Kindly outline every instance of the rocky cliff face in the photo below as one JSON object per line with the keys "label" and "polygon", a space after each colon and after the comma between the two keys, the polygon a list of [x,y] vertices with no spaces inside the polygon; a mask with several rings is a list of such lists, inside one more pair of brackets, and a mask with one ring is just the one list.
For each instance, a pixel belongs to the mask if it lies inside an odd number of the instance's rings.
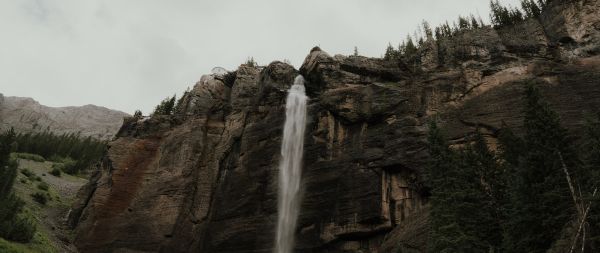
{"label": "rocky cliff face", "polygon": [[[305,76],[309,103],[303,176],[303,199],[297,234],[296,252],[400,252],[424,252],[427,238],[427,195],[420,190],[420,175],[426,160],[426,123],[434,117],[442,122],[455,143],[460,144],[464,137],[479,129],[493,142],[497,130],[503,122],[518,129],[521,123],[521,97],[524,80],[535,80],[562,118],[564,124],[575,132],[581,129],[583,116],[600,108],[600,59],[598,55],[599,1],[578,1],[567,6],[557,7],[540,21],[531,20],[514,28],[501,30],[486,28],[465,33],[422,50],[425,61],[422,72],[412,72],[401,63],[357,56],[331,56],[317,47],[312,50],[299,70],[280,62],[274,62],[263,68],[244,65],[227,77],[208,75],[203,77],[185,97],[174,116],[127,120],[110,146],[107,156],[89,184],[81,190],[79,200],[71,212],[70,221],[76,230],[75,244],[83,252],[271,252],[275,236],[278,163],[284,117],[286,91],[297,74]],[[536,36],[523,36],[520,29]],[[424,57],[434,51],[437,57]]]}
{"label": "rocky cliff face", "polygon": [[50,107],[42,105],[31,98],[4,96],[0,93],[0,130],[4,131],[12,127],[19,132],[40,132],[48,130],[58,134],[67,133],[75,133],[80,132],[82,136],[89,136],[100,139],[110,139],[117,133],[123,121],[123,118],[130,115],[119,111],[93,105],[62,107]]}

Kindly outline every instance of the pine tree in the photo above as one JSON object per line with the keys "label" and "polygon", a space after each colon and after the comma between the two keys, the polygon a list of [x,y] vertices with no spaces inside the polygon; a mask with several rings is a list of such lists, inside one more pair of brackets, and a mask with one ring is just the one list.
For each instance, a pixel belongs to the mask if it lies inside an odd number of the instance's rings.
{"label": "pine tree", "polygon": [[422,23],[422,28],[424,32],[427,39],[428,40],[432,38],[433,37],[433,33],[431,27],[427,21],[423,20]]}
{"label": "pine tree", "polygon": [[466,30],[470,29],[470,25],[468,20],[465,18],[461,16],[460,15],[458,21],[459,31]]}
{"label": "pine tree", "polygon": [[502,235],[501,224],[506,218],[503,206],[506,199],[506,184],[504,172],[498,163],[494,153],[490,151],[482,134],[477,132],[474,139],[474,143],[468,146],[462,151],[461,160],[463,161],[462,170],[462,174],[464,179],[462,184],[468,190],[467,198],[473,203],[470,209],[465,210],[461,217],[467,217],[468,221],[470,225],[467,230],[477,238],[480,248],[477,252],[487,252],[491,251],[496,252],[500,249],[502,241]]}
{"label": "pine tree", "polygon": [[430,244],[428,248],[430,252],[442,252],[446,253],[455,252],[486,252],[490,247],[486,239],[489,214],[481,212],[486,198],[481,187],[480,178],[476,172],[478,165],[474,150],[462,151],[460,155],[450,149],[441,131],[433,121],[430,125],[428,141],[430,158],[427,168],[426,177],[431,193],[430,201],[431,205],[430,222]]}
{"label": "pine tree", "polygon": [[155,107],[155,109],[153,115],[171,115],[175,106],[176,96],[175,94],[174,96],[170,98],[168,97],[161,101],[161,103]]}
{"label": "pine tree", "polygon": [[478,20],[476,19],[474,15],[471,14],[470,16],[471,24],[470,24],[473,29],[476,29],[482,26],[483,26],[483,24],[479,24]]}
{"label": "pine tree", "polygon": [[143,116],[142,117],[142,112],[140,110],[136,110],[134,113],[133,117],[136,118],[142,118]]}
{"label": "pine tree", "polygon": [[15,146],[16,134],[12,128],[8,131],[0,135],[0,237],[10,240],[22,242],[27,242],[31,240],[36,229],[34,223],[29,219],[19,215],[25,203],[17,197],[13,192],[12,188],[16,177],[17,169],[18,165],[16,161],[10,157],[10,153],[14,150]]}
{"label": "pine tree", "polygon": [[[502,122],[502,126],[499,132],[498,139],[499,143],[500,159],[504,161],[504,166],[508,169],[517,167],[519,163],[520,155],[525,152],[524,147],[524,141],[513,132],[512,129],[507,126],[505,122]],[[508,171],[507,174],[511,175],[515,171]]]}
{"label": "pine tree", "polygon": [[593,195],[594,191],[598,191],[600,186],[600,113],[598,113],[596,117],[591,119],[588,119],[586,125],[586,131],[583,139],[584,141],[580,149],[583,156],[583,163],[582,170],[580,173],[580,182],[582,185],[582,191],[584,202],[590,207],[587,219],[589,226],[589,246],[594,253],[600,250],[600,192],[596,192],[596,195]]}
{"label": "pine tree", "polygon": [[397,58],[398,53],[397,52],[390,43],[389,43],[387,47],[385,52],[384,59],[389,61],[394,60],[398,59]]}
{"label": "pine tree", "polygon": [[12,192],[12,187],[16,176],[16,172],[17,168],[15,161],[11,159],[10,154],[13,149],[15,139],[16,135],[12,128],[0,136],[0,199],[6,199]]}
{"label": "pine tree", "polygon": [[460,230],[456,217],[456,211],[453,207],[452,198],[452,194],[457,184],[456,180],[456,162],[454,154],[449,148],[444,136],[435,122],[431,122],[429,126],[428,145],[430,158],[427,168],[425,172],[426,184],[430,189],[431,194],[430,201],[431,205],[430,220],[430,225],[429,252],[461,252],[461,247],[466,236]]}
{"label": "pine tree", "polygon": [[573,203],[568,185],[562,170],[558,154],[562,155],[569,167],[574,167],[575,158],[567,137],[566,129],[561,128],[558,116],[542,98],[538,89],[532,84],[528,84],[526,91],[525,118],[524,122],[525,134],[523,152],[518,160],[515,179],[512,183],[510,191],[511,199],[509,214],[505,228],[505,250],[512,252],[545,252],[559,236],[561,231],[573,214]]}

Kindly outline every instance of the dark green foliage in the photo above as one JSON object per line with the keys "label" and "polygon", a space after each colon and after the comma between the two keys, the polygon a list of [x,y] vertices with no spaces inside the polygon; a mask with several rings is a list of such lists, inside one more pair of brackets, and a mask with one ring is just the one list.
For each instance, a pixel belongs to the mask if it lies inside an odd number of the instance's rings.
{"label": "dark green foliage", "polygon": [[400,56],[400,51],[395,49],[394,48],[391,44],[388,44],[388,46],[384,55],[384,59],[386,60],[393,61],[398,60]]}
{"label": "dark green foliage", "polygon": [[0,136],[0,200],[4,199],[11,195],[12,191],[12,187],[16,176],[17,165],[15,161],[11,159],[10,154],[14,148],[14,144],[15,134],[13,129],[11,129]]}
{"label": "dark green foliage", "polygon": [[[395,61],[401,59],[414,71],[420,71],[422,47],[426,45],[428,41],[434,42],[439,44],[440,40],[452,37],[464,31],[466,31],[479,28],[484,26],[483,21],[476,19],[473,14],[468,17],[459,16],[458,23],[454,23],[452,28],[448,23],[448,22],[432,29],[427,21],[423,21],[419,30],[422,30],[425,37],[419,36],[415,33],[413,37],[409,36],[403,41],[402,41],[397,50],[389,43],[383,58],[386,60]],[[443,57],[444,53],[442,52],[438,52],[438,57]],[[443,58],[438,59],[440,64],[443,64]],[[439,45],[438,46],[438,50],[444,50]]]}
{"label": "dark green foliage", "polygon": [[537,18],[540,16],[542,9],[543,3],[533,0],[521,0],[521,7],[523,10],[526,18]]}
{"label": "dark green foliage", "polygon": [[[600,115],[588,121],[587,132],[580,150],[581,160],[577,155],[565,129],[561,127],[559,117],[542,98],[534,83],[528,83],[526,91],[525,102],[524,136],[520,137],[504,124],[498,136],[498,156],[489,150],[483,137],[479,134],[463,148],[457,150],[449,148],[436,124],[430,125],[429,142],[430,161],[424,175],[425,185],[429,187],[431,195],[430,233],[429,252],[546,252],[561,239],[570,247],[583,213],[576,211],[574,197],[579,206],[590,207],[589,215],[586,220],[586,252],[597,252],[600,247],[600,193],[593,194],[600,185]],[[572,196],[565,170],[575,190]],[[580,233],[577,240],[579,247],[584,233]]]}
{"label": "dark green foliage", "polygon": [[466,30],[466,29],[470,29],[471,26],[470,25],[469,21],[465,18],[461,16],[460,15],[458,21],[459,29]]}
{"label": "dark green foliage", "polygon": [[44,191],[48,191],[49,190],[49,186],[46,182],[42,182],[38,184],[37,188]]}
{"label": "dark green foliage", "polygon": [[490,3],[491,13],[490,13],[492,24],[496,27],[500,27],[505,26],[512,25],[523,20],[523,14],[518,9],[514,8],[510,8],[503,6],[496,0],[491,0]]}
{"label": "dark green foliage", "polygon": [[60,165],[59,166],[62,171],[68,174],[74,175],[78,173],[79,170],[77,169],[81,166],[81,162],[70,159],[65,159],[63,163]]}
{"label": "dark green foliage", "polygon": [[477,29],[483,26],[483,22],[479,20],[476,19],[474,15],[471,14],[470,17],[470,27],[473,29]]}
{"label": "dark green foliage", "polygon": [[526,19],[531,18],[539,18],[542,12],[545,7],[547,2],[543,0],[535,1],[537,0],[521,0],[521,5],[522,11],[516,8],[511,8],[503,6],[496,0],[491,0],[490,3],[491,13],[490,13],[492,24],[496,27],[509,26],[521,22]]}
{"label": "dark green foliage", "polygon": [[25,168],[23,169],[21,169],[21,174],[22,174],[27,177],[30,178],[35,178],[35,176],[29,169]]}
{"label": "dark green foliage", "polygon": [[[502,242],[502,231],[501,227],[502,223],[506,218],[506,214],[503,208],[506,200],[506,190],[507,184],[505,172],[499,164],[496,156],[488,147],[483,135],[477,132],[472,144],[467,145],[460,153],[461,168],[466,199],[472,204],[462,212],[463,217],[467,217],[465,223],[467,224],[466,229],[475,235],[478,241],[483,242],[484,247],[481,252],[485,249],[487,251],[492,248],[494,253],[500,249]],[[468,217],[470,212],[472,217]]]}
{"label": "dark green foliage", "polygon": [[16,158],[30,160],[38,162],[44,162],[45,160],[45,158],[41,156],[36,154],[24,153],[14,153],[14,154]]}
{"label": "dark green foliage", "polygon": [[430,39],[433,35],[433,32],[431,28],[431,27],[427,21],[423,20],[422,23],[422,27],[423,31],[425,34],[426,38]]}
{"label": "dark green foliage", "polygon": [[12,187],[16,178],[17,172],[17,167],[18,165],[15,160],[10,160],[0,161],[0,199],[3,199],[9,196],[12,192]]}
{"label": "dark green foliage", "polygon": [[14,195],[12,188],[15,179],[17,175],[17,169],[18,165],[16,161],[10,157],[10,153],[16,149],[16,135],[12,129],[0,135],[0,236],[6,239],[24,242],[28,242],[32,238],[35,231],[35,225],[27,219],[22,218],[19,214],[23,208],[24,202]]}
{"label": "dark green foliage", "polygon": [[[574,215],[573,204],[568,185],[559,158],[559,153],[564,157],[568,167],[573,168],[577,167],[571,144],[568,140],[566,130],[561,127],[558,116],[541,97],[540,92],[533,84],[529,84],[527,88],[524,126],[525,130],[525,136],[523,140],[524,147],[517,159],[511,157],[512,163],[517,163],[515,176],[510,188],[510,202],[508,219],[505,225],[505,249],[509,249],[515,252],[545,252],[559,236],[564,227]],[[516,152],[507,147],[505,151],[509,154]],[[505,155],[509,158],[513,155]]]}
{"label": "dark green foliage", "polygon": [[0,252],[5,253],[22,253],[22,250],[19,249],[8,243],[7,241],[0,238]]}
{"label": "dark green foliage", "polygon": [[41,192],[37,192],[32,194],[31,193],[31,197],[37,202],[45,206],[48,201],[48,197],[46,193]]}
{"label": "dark green foliage", "polygon": [[469,239],[462,232],[459,226],[457,214],[455,206],[452,201],[452,195],[458,185],[456,171],[457,173],[457,164],[455,155],[449,148],[444,136],[440,129],[435,122],[431,122],[429,128],[428,143],[430,158],[424,177],[426,178],[426,185],[430,190],[431,195],[430,200],[431,205],[430,224],[429,252],[463,252],[463,247],[468,243]]}
{"label": "dark green foliage", "polygon": [[515,135],[515,134],[504,122],[498,136],[500,155],[506,166],[512,167],[516,167],[519,163],[519,157],[525,150],[524,143],[522,139]]}
{"label": "dark green foliage", "polygon": [[183,107],[185,106],[184,103],[185,102],[184,99],[188,96],[190,92],[189,87],[186,90],[178,100],[177,98],[177,101],[173,110],[174,110],[173,113],[178,113],[183,112],[185,108]]}
{"label": "dark green foliage", "polygon": [[138,119],[143,117],[141,110],[136,110],[133,115],[134,118],[138,118]]}
{"label": "dark green foliage", "polygon": [[[386,51],[386,56],[383,58],[394,60],[403,59],[406,64],[414,71],[418,71],[419,65],[420,67],[421,57],[419,52],[419,48],[415,44],[411,36],[407,36],[406,40],[399,46],[398,50],[394,50],[391,46],[391,43]],[[419,45],[422,45],[423,43],[422,39],[419,39]]]}
{"label": "dark green foliage", "polygon": [[170,97],[165,98],[160,104],[156,106],[153,115],[170,115],[172,114],[175,107],[176,96],[174,95],[175,96],[168,98]]}
{"label": "dark green foliage", "polygon": [[55,167],[54,166],[50,173],[52,175],[56,177],[61,177],[61,170],[59,168]]}
{"label": "dark green foliage", "polygon": [[256,61],[255,61],[253,57],[249,57],[246,62],[245,64],[248,66],[253,67],[257,67],[258,65]]}
{"label": "dark green foliage", "polygon": [[19,214],[25,203],[13,194],[12,194],[5,198],[0,200],[0,237],[14,241],[23,242],[27,242],[31,240],[36,229],[35,223],[31,219],[23,217]]}
{"label": "dark green foliage", "polygon": [[431,193],[430,201],[431,205],[430,223],[431,227],[429,252],[489,252],[499,250],[501,243],[501,222],[504,218],[501,207],[505,192],[505,185],[503,173],[498,164],[495,156],[488,148],[482,136],[478,134],[473,143],[458,151],[454,151],[449,148],[441,132],[434,122],[430,126],[429,139],[429,152],[431,156],[426,174]]}
{"label": "dark green foliage", "polygon": [[80,171],[86,169],[99,160],[102,156],[106,148],[106,141],[99,141],[90,137],[83,138],[78,134],[67,134],[57,135],[50,132],[42,132],[33,134],[29,133],[25,134],[20,134],[16,136],[17,152],[31,153],[45,157],[54,162],[63,163],[66,161],[75,161],[73,165],[67,170],[62,170],[70,174],[76,174]]}
{"label": "dark green foliage", "polygon": [[20,215],[15,218],[14,222],[10,225],[10,229],[6,238],[6,239],[18,242],[25,243],[30,242],[33,237],[36,231],[36,224],[32,219],[28,217],[24,217]]}
{"label": "dark green foliage", "polygon": [[589,231],[589,245],[594,249],[600,249],[600,192],[597,192],[595,196],[593,196],[593,192],[599,190],[600,184],[600,112],[594,117],[587,120],[586,128],[586,132],[583,139],[584,141],[580,149],[584,155],[582,156],[583,164],[582,169],[579,173],[581,178],[580,182],[582,186],[583,197],[584,203],[591,203],[590,207],[590,211],[588,219]]}

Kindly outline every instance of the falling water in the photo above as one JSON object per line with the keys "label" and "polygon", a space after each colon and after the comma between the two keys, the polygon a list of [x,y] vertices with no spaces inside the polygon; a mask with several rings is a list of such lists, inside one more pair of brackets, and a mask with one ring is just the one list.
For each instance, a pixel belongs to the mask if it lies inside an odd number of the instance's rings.
{"label": "falling water", "polygon": [[294,85],[290,88],[286,104],[286,114],[281,151],[282,156],[279,168],[279,189],[278,212],[278,220],[275,253],[291,253],[294,243],[294,233],[299,211],[299,195],[304,138],[306,119],[306,103],[307,97],[305,94],[304,79],[300,75],[295,78]]}

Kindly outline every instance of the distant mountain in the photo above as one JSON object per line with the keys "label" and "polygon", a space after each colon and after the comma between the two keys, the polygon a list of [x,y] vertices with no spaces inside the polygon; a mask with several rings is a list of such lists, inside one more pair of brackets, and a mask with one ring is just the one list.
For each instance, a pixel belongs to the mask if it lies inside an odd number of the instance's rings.
{"label": "distant mountain", "polygon": [[42,105],[38,102],[31,98],[6,96],[0,93],[0,130],[5,130],[12,127],[19,132],[38,132],[48,130],[58,134],[76,132],[80,132],[82,136],[89,136],[100,139],[109,139],[113,137],[119,129],[123,122],[123,118],[130,115],[123,112],[93,105],[58,107],[50,107]]}

